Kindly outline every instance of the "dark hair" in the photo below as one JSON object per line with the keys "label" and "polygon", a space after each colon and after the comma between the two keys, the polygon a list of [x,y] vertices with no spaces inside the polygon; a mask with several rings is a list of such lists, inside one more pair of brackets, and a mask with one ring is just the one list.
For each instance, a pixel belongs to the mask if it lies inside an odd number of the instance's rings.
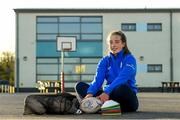
{"label": "dark hair", "polygon": [[124,49],[124,55],[129,54],[131,53],[129,49],[128,48],[127,43],[127,39],[125,35],[122,31],[116,30],[118,31],[113,31],[109,34],[108,38],[109,40],[111,36],[114,35],[119,35],[121,38],[121,40],[124,44],[125,42],[125,45],[123,49]]}

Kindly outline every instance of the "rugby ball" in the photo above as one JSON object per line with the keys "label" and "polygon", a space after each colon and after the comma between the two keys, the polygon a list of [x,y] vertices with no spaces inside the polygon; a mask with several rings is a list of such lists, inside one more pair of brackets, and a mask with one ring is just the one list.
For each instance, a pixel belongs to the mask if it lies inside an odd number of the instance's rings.
{"label": "rugby ball", "polygon": [[99,111],[100,110],[103,103],[102,101],[95,97],[88,97],[90,98],[86,98],[82,100],[80,104],[80,108],[83,112],[88,113],[95,113]]}

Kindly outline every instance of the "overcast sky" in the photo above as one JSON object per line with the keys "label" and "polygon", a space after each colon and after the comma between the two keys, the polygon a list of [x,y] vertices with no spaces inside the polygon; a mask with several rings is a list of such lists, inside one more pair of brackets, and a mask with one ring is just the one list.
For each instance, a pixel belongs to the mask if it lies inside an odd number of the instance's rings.
{"label": "overcast sky", "polygon": [[13,10],[15,8],[180,8],[180,0],[1,0],[0,7],[0,16],[1,14],[0,21],[0,35],[1,33],[0,42],[0,52],[5,51],[10,51],[14,52],[15,50],[15,14]]}

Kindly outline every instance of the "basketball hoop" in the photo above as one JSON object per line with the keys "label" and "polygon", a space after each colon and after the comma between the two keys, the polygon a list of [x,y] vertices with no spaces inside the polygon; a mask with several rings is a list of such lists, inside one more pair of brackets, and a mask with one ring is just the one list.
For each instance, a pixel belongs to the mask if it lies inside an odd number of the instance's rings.
{"label": "basketball hoop", "polygon": [[61,71],[60,75],[61,83],[61,93],[64,93],[64,87],[65,89],[64,82],[64,52],[73,51],[77,50],[76,49],[76,37],[57,37],[57,50],[60,51],[61,51]]}
{"label": "basketball hoop", "polygon": [[72,49],[72,42],[61,42],[61,50],[66,51],[71,51]]}
{"label": "basketball hoop", "polygon": [[71,51],[73,49],[69,48],[63,48],[63,51]]}

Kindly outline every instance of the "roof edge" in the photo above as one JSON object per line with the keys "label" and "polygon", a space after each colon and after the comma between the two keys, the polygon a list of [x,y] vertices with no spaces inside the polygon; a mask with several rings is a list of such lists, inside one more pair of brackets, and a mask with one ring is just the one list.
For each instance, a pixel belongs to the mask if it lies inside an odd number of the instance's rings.
{"label": "roof edge", "polygon": [[15,12],[30,13],[38,12],[42,13],[47,12],[47,13],[52,12],[74,12],[72,13],[79,12],[171,12],[169,11],[176,12],[180,12],[180,8],[121,8],[123,9],[119,8],[17,8],[13,9]]}

